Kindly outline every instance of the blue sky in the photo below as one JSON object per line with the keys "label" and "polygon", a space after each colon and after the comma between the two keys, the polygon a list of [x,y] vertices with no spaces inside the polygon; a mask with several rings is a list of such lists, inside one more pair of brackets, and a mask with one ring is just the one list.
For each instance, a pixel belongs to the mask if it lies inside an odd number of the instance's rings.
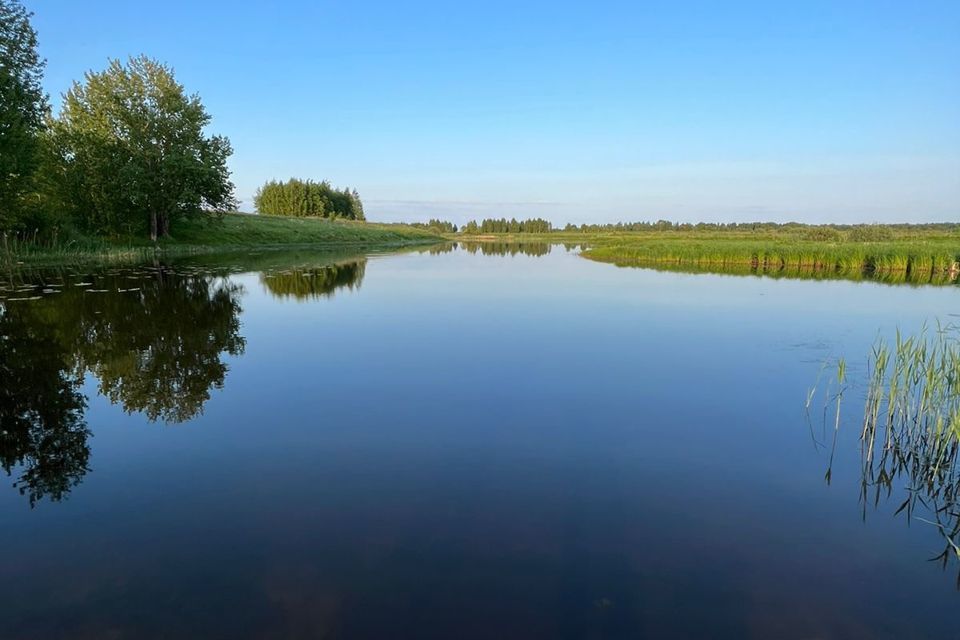
{"label": "blue sky", "polygon": [[56,109],[61,94],[88,69],[102,69],[109,59],[143,53],[172,65],[187,90],[199,93],[213,117],[211,131],[229,136],[236,150],[231,163],[238,196],[249,204],[257,185],[270,178],[311,177],[359,189],[370,220],[465,219],[490,215],[547,217],[557,223],[657,219],[692,221],[769,220],[823,222],[960,220],[960,1],[655,2],[603,3],[519,2],[289,2],[28,0],[48,63],[46,83]]}

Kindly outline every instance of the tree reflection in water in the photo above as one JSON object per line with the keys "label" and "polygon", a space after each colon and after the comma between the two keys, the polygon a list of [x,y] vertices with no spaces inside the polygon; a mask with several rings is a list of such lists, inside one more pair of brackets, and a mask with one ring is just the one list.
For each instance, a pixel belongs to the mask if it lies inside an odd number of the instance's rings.
{"label": "tree reflection in water", "polygon": [[523,255],[533,257],[541,257],[550,254],[552,246],[549,242],[535,241],[514,242],[506,241],[476,241],[474,242],[460,242],[459,244],[462,249],[472,254],[480,253],[485,255],[508,256]]}
{"label": "tree reflection in water", "polygon": [[7,474],[12,475],[15,467],[20,469],[20,474],[14,485],[22,495],[26,495],[32,506],[45,497],[57,502],[80,482],[87,471],[90,449],[87,441],[90,434],[83,416],[86,400],[79,392],[80,380],[76,375],[71,354],[57,341],[52,338],[52,328],[23,311],[28,307],[12,308],[0,307],[0,443],[0,463]]}
{"label": "tree reflection in water", "polygon": [[227,371],[223,354],[242,355],[246,343],[239,332],[242,288],[227,278],[195,272],[179,273],[164,267],[146,269],[105,271],[93,275],[45,274],[28,283],[4,284],[0,308],[0,461],[8,475],[18,474],[15,486],[35,504],[39,499],[61,500],[89,469],[89,430],[84,418],[86,400],[79,390],[88,371],[97,377],[99,392],[129,413],[141,412],[152,421],[184,422],[201,413],[212,388],[222,388]]}
{"label": "tree reflection in water", "polygon": [[301,300],[331,297],[335,290],[345,287],[351,290],[360,288],[365,272],[367,259],[362,259],[326,265],[322,267],[294,268],[274,271],[261,274],[260,281],[273,296],[278,298],[291,297]]}

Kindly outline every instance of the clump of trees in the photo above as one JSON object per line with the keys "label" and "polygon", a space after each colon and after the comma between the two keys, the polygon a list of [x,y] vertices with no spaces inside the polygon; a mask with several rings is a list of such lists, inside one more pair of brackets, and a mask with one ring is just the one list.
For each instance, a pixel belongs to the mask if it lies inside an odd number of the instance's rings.
{"label": "clump of trees", "polygon": [[552,225],[550,221],[539,218],[530,219],[519,221],[514,218],[509,220],[502,218],[500,219],[483,219],[479,224],[472,220],[462,227],[461,232],[468,235],[495,233],[548,233],[552,231]]}
{"label": "clump of trees", "polygon": [[458,227],[454,223],[437,219],[431,219],[426,223],[418,222],[410,223],[410,226],[425,229],[442,233],[457,233]]}
{"label": "clump of trees", "polygon": [[183,217],[209,214],[236,207],[226,162],[232,151],[227,138],[204,133],[211,120],[197,95],[188,93],[175,79],[172,69],[141,55],[124,63],[114,59],[103,72],[89,72],[65,94],[60,114],[52,116],[40,86],[44,64],[37,53],[37,35],[30,23],[31,14],[16,0],[0,0],[0,232],[32,237],[53,232],[66,225],[99,234],[148,234],[153,239],[169,235],[175,222]]}
{"label": "clump of trees", "polygon": [[332,218],[341,218],[353,220],[365,220],[362,203],[357,191],[348,188],[340,189],[333,188],[328,181],[319,182],[293,178],[284,182],[274,180],[266,183],[257,190],[254,200],[257,213],[270,215],[301,216]]}

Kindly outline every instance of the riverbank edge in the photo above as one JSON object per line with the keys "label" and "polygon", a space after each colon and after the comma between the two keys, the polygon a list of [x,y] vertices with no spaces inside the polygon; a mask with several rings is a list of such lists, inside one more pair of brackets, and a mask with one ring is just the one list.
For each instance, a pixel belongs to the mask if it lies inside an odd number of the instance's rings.
{"label": "riverbank edge", "polygon": [[244,214],[227,214],[211,221],[187,221],[176,231],[176,237],[155,243],[133,238],[124,239],[82,238],[50,246],[25,243],[11,246],[7,241],[0,245],[0,265],[7,267],[26,266],[52,266],[76,263],[128,263],[188,256],[257,251],[305,250],[323,252],[346,250],[361,252],[377,252],[430,246],[447,242],[443,235],[401,224],[371,223]]}
{"label": "riverbank edge", "polygon": [[115,264],[134,263],[159,259],[251,252],[313,251],[324,252],[347,250],[363,253],[378,253],[427,247],[448,242],[442,238],[392,242],[343,242],[267,244],[192,245],[110,247],[99,249],[56,250],[47,252],[42,250],[24,255],[10,254],[5,256],[0,252],[0,266],[54,266],[81,263],[104,263]]}

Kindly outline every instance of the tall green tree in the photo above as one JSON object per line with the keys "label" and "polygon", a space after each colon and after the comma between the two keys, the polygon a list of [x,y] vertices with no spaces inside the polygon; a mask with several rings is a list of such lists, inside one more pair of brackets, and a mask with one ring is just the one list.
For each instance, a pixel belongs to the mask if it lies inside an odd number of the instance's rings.
{"label": "tall green tree", "polygon": [[152,240],[169,235],[175,220],[236,207],[226,161],[233,151],[226,137],[205,134],[204,128],[212,121],[197,95],[188,95],[169,67],[143,56],[129,59],[126,65],[114,59],[104,72],[87,72],[83,83],[77,82],[64,96],[62,111],[51,125],[54,149],[59,161],[65,203],[73,207],[74,218],[90,230],[98,232],[142,233],[147,230]]}
{"label": "tall green tree", "polygon": [[39,137],[47,107],[47,101],[41,85],[44,62],[37,53],[37,35],[30,22],[31,14],[16,0],[0,0],[0,230],[17,229],[20,222],[23,195],[29,190],[31,179],[38,165],[40,152]]}

